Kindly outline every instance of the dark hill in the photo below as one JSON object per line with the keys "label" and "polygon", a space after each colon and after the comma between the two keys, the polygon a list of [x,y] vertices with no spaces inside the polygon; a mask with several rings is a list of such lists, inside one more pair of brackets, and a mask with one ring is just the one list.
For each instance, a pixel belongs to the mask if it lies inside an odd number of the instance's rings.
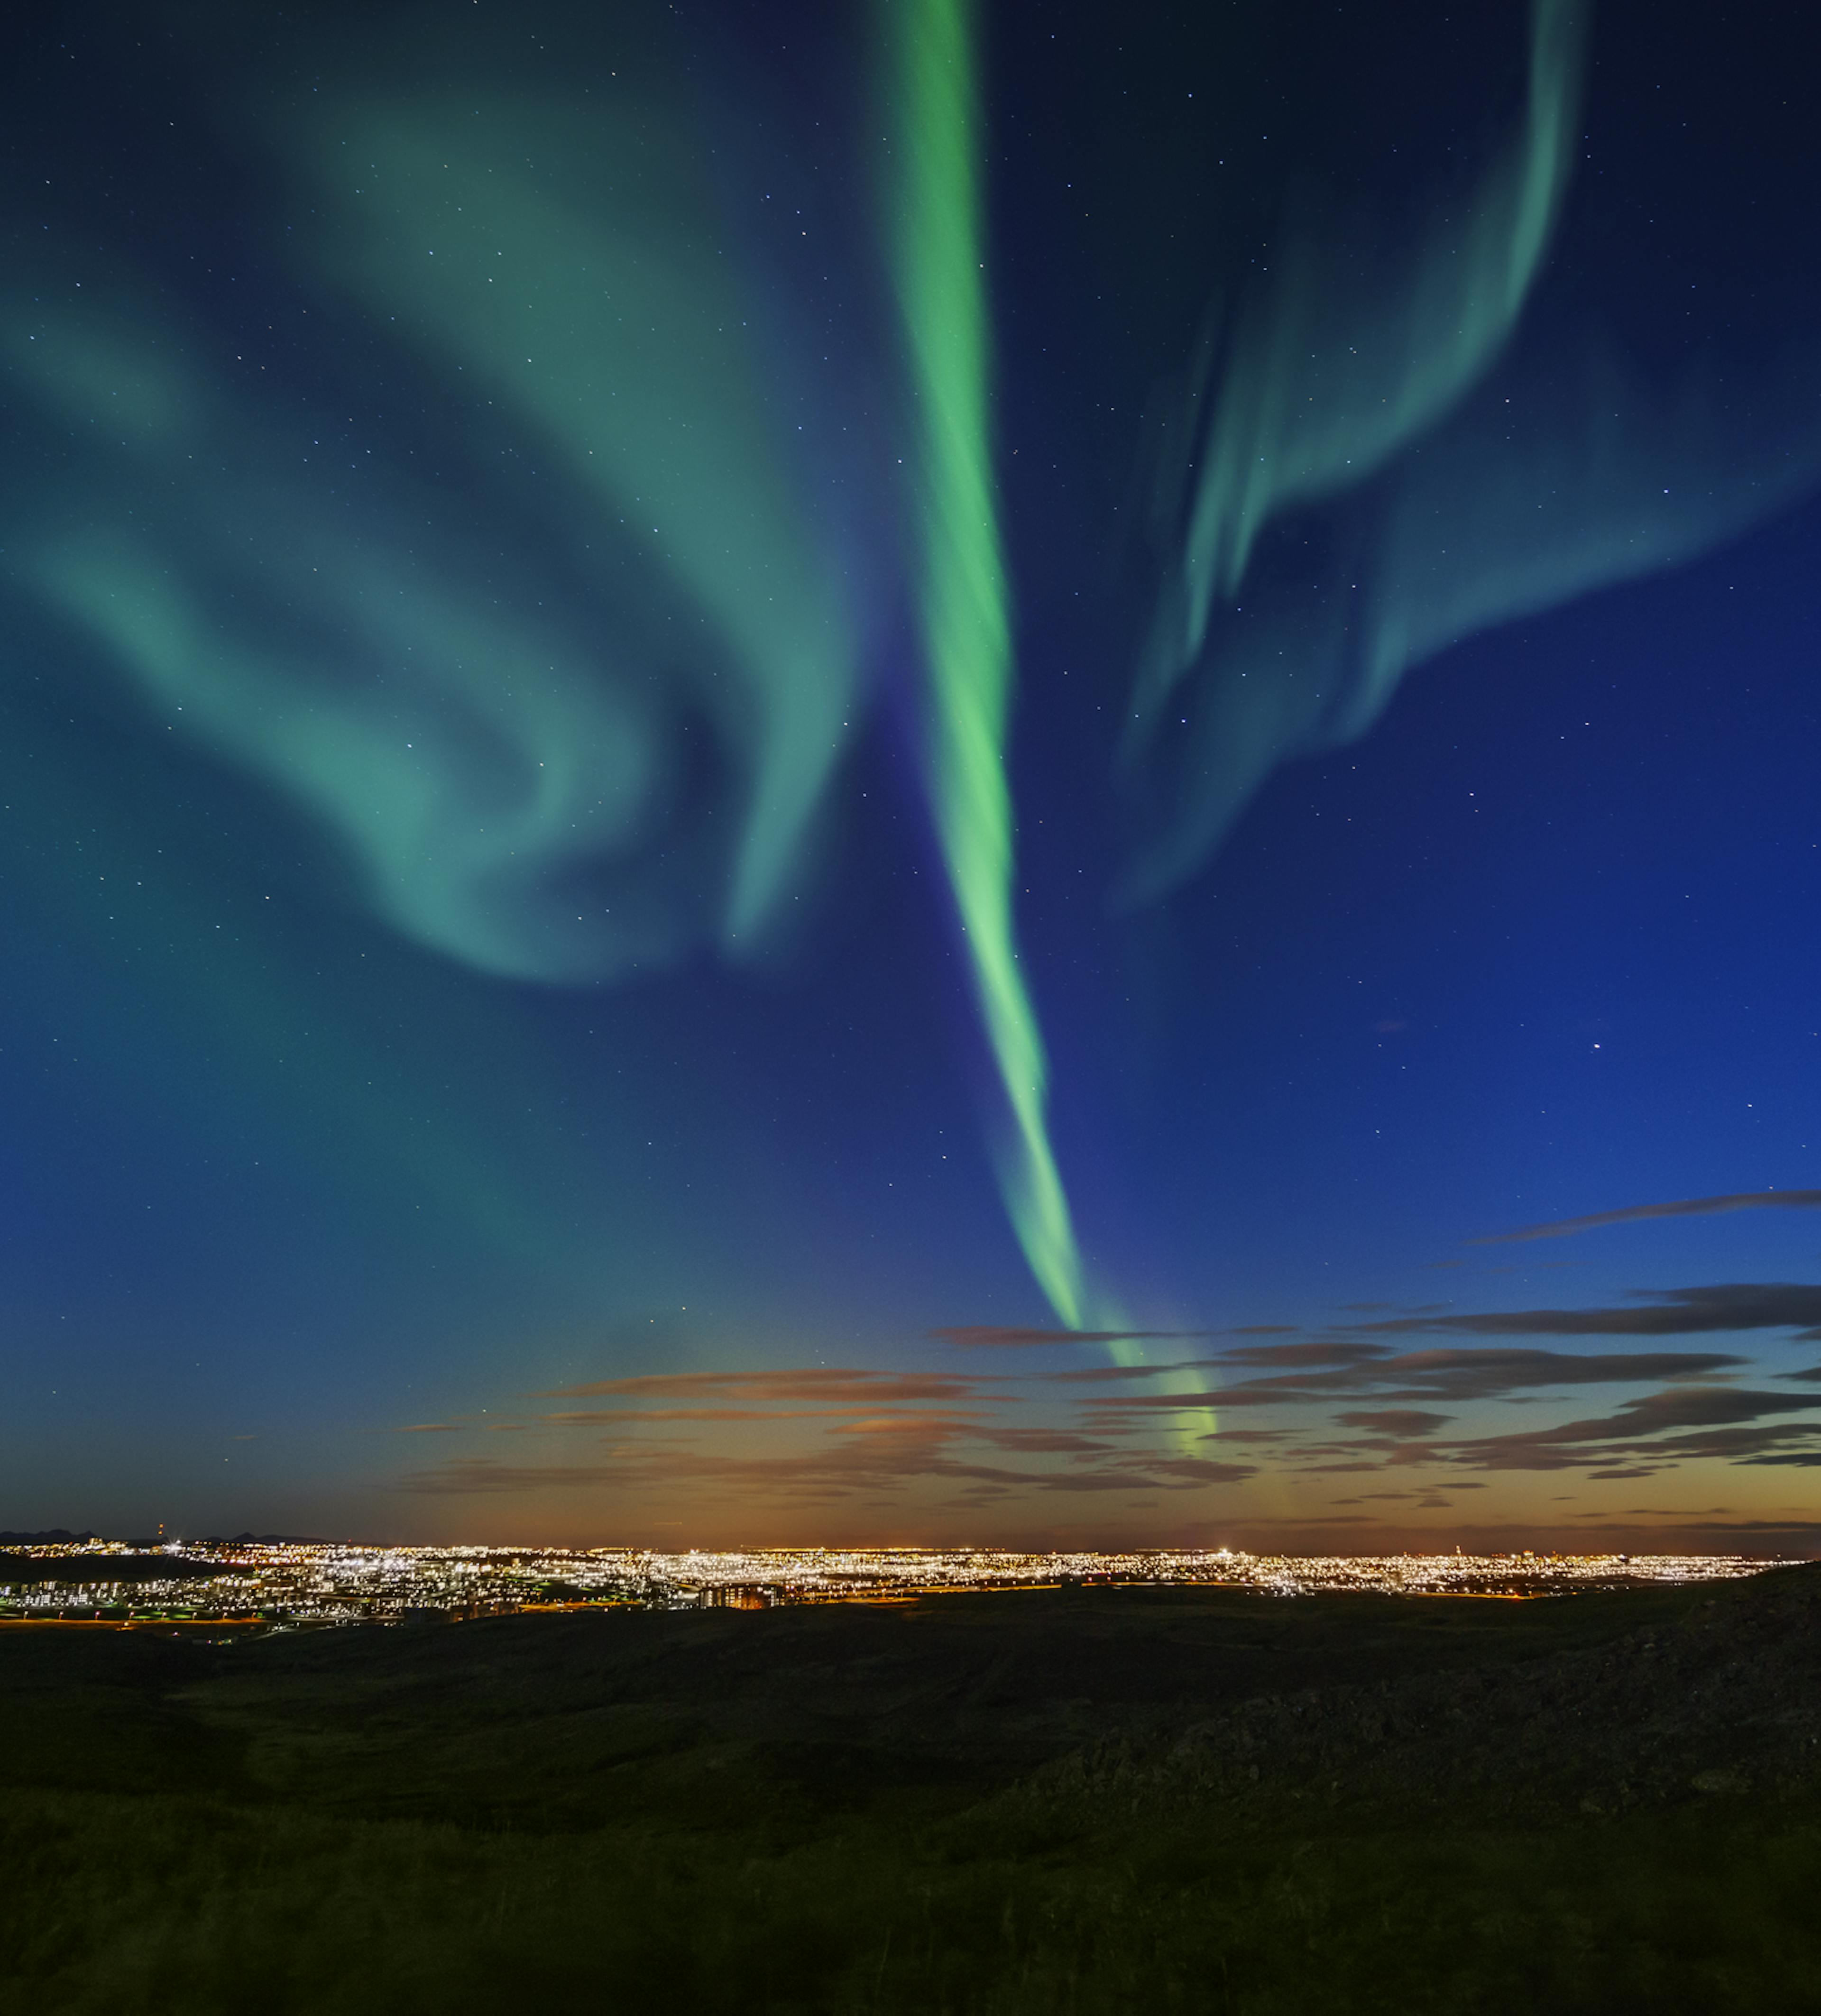
{"label": "dark hill", "polygon": [[[511,1616],[422,1631],[357,1629],[280,1634],[225,1647],[127,1633],[0,1629],[0,1782],[40,1903],[0,1934],[41,1970],[82,1968],[78,2007],[226,2009],[256,1975],[265,2008],[481,2008],[508,1993],[541,2010],[590,2007],[604,1967],[626,2007],[797,2011],[1336,2011],[1763,2009],[1821,2006],[1821,1936],[1811,1904],[1821,1859],[1821,1568],[1797,1567],[1736,1582],[1523,1602],[1342,1597],[1285,1600],[1210,1589],[1091,1589],[933,1597],[910,1605]],[[132,1910],[103,1932],[95,1917],[116,1836]],[[155,1962],[183,1992],[161,2004],[139,1994]]]}
{"label": "dark hill", "polygon": [[0,1586],[52,1584],[139,1583],[165,1580],[193,1580],[211,1578],[222,1573],[218,1564],[160,1552],[124,1554],[34,1556],[0,1552]]}

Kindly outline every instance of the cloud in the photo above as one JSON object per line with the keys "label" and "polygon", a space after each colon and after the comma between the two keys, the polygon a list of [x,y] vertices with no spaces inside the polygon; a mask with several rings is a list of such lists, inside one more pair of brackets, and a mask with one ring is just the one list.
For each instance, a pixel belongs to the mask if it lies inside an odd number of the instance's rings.
{"label": "cloud", "polygon": [[[1132,1441],[1150,1423],[1117,1420],[1105,1431],[1085,1432],[1074,1423],[1015,1425],[996,1410],[1028,1400],[1002,1375],[969,1377],[799,1367],[641,1375],[588,1382],[562,1392],[609,1399],[608,1406],[545,1414],[530,1427],[603,1431],[597,1461],[529,1465],[465,1457],[412,1474],[399,1487],[414,1494],[450,1496],[590,1489],[651,1503],[667,1492],[797,1507],[875,1499],[914,1484],[950,1485],[990,1496],[1145,1491],[1192,1492],[1252,1477],[1256,1467],[1217,1451],[1192,1455]],[[662,1424],[727,1427],[735,1438],[752,1423],[809,1423],[793,1448],[644,1433]],[[1026,1460],[1020,1468],[971,1460],[976,1450]]]}
{"label": "cloud", "polygon": [[1516,1391],[1567,1385],[1636,1384],[1707,1377],[1749,1362],[1736,1354],[1693,1352],[1578,1353],[1534,1348],[1443,1348],[1386,1358],[1365,1369],[1372,1384],[1398,1386],[1397,1397],[1464,1401],[1498,1397]]}
{"label": "cloud", "polygon": [[1014,1427],[1001,1429],[970,1429],[968,1439],[984,1442],[1011,1453],[1036,1454],[1073,1453],[1080,1454],[1108,1453],[1114,1446],[1104,1440],[1091,1439],[1068,1431]]}
{"label": "cloud", "polygon": [[[1244,1388],[1206,1389],[1144,1395],[1096,1397],[1081,1402],[1085,1413],[1110,1419],[1121,1413],[1152,1413],[1190,1411],[1207,1412],[1228,1406],[1248,1405]],[[1254,1398],[1249,1404],[1272,1404]]]}
{"label": "cloud", "polygon": [[1334,1417],[1343,1425],[1366,1428],[1383,1435],[1404,1438],[1430,1435],[1451,1419],[1451,1416],[1417,1410],[1393,1409],[1379,1411],[1344,1412]]}
{"label": "cloud", "polygon": [[[1743,1426],[1772,1416],[1821,1408],[1821,1397],[1725,1387],[1682,1387],[1626,1401],[1612,1414],[1502,1436],[1478,1438],[1446,1445],[1447,1460],[1487,1470],[1544,1470],[1621,1463],[1628,1475],[1637,1462],[1658,1467],[1668,1462],[1697,1458],[1759,1461],[1793,1442],[1810,1442],[1818,1431],[1805,1424],[1766,1428]],[[1718,1431],[1676,1435],[1664,1433],[1672,1429]]]}
{"label": "cloud", "polygon": [[1375,1334],[1462,1332],[1481,1335],[1665,1335],[1802,1327],[1804,1341],[1821,1340],[1821,1285],[1791,1283],[1736,1283],[1632,1291],[1636,1305],[1586,1309],[1546,1309],[1405,1317],[1358,1326],[1362,1333]]}
{"label": "cloud", "polygon": [[[1253,1478],[1271,1450],[1286,1477],[1419,1471],[1419,1492],[1473,1487],[1461,1474],[1565,1470],[1647,1474],[1689,1460],[1808,1466],[1821,1444],[1821,1421],[1778,1420],[1821,1409],[1815,1383],[1764,1391],[1727,1384],[1749,1362],[1732,1352],[1668,1348],[1599,1351],[1523,1343],[1433,1343],[1403,1349],[1383,1334],[1311,1338],[1278,1333],[1201,1358],[1145,1366],[1100,1366],[1018,1376],[809,1366],[647,1373],[582,1382],[545,1395],[599,1402],[519,1422],[417,1424],[409,1433],[492,1426],[592,1431],[600,1438],[595,1462],[540,1465],[460,1460],[415,1472],[401,1488],[439,1496],[586,1488],[649,1504],[669,1496],[799,1507],[872,1502],[910,1489],[1010,1499],[1123,1492],[1191,1492]],[[1646,1326],[1715,1327],[1745,1309],[1764,1322],[1801,1320],[1821,1290],[1777,1284],[1663,1291],[1621,1309],[1567,1313],[1578,1328],[1614,1318]],[[1601,1415],[1502,1435],[1448,1438],[1459,1410],[1604,1385],[1651,1389]],[[1363,1327],[1378,1334],[1527,1319],[1411,1313]],[[1318,1410],[1314,1435],[1293,1425],[1217,1428],[1275,1408]],[[1052,1403],[1067,1400],[1067,1419],[1051,1420]],[[792,1424],[755,1441],[755,1426]]]}
{"label": "cloud", "polygon": [[1100,1467],[1031,1472],[958,1461],[940,1454],[930,1438],[912,1435],[847,1447],[830,1446],[788,1457],[740,1457],[669,1447],[623,1449],[593,1465],[511,1466],[484,1459],[462,1459],[406,1477],[398,1488],[413,1495],[454,1496],[580,1489],[626,1491],[645,1498],[665,1487],[687,1488],[696,1498],[734,1494],[748,1502],[829,1503],[925,1478],[1050,1493],[1076,1494],[1141,1489],[1186,1491],[1243,1481],[1257,1474],[1253,1466],[1198,1458],[1131,1458]]}
{"label": "cloud", "polygon": [[[792,1409],[754,1409],[727,1407],[579,1410],[550,1413],[539,1417],[543,1423],[563,1427],[616,1426],[643,1423],[671,1423],[680,1421],[747,1422],[819,1419],[848,1420],[877,1402],[838,1406]],[[944,1417],[958,1420],[972,1418],[972,1414],[951,1413]]]}
{"label": "cloud", "polygon": [[1767,1415],[1821,1408],[1821,1398],[1728,1387],[1691,1386],[1661,1391],[1623,1402],[1614,1415],[1604,1419],[1570,1424],[1539,1434],[1554,1440],[1589,1439],[1618,1431],[1648,1433],[1669,1427],[1703,1427],[1754,1420]]}
{"label": "cloud", "polygon": [[982,1388],[1004,1384],[1004,1375],[907,1374],[849,1368],[798,1368],[787,1370],[654,1374],[599,1381],[547,1391],[535,1397],[582,1398],[610,1396],[680,1399],[727,1398],[747,1401],[773,1400],[874,1405],[886,1402],[966,1400],[984,1397],[1011,1399],[1011,1395],[984,1394]]}
{"label": "cloud", "polygon": [[1093,1384],[1123,1382],[1215,1368],[1222,1360],[1207,1359],[1156,1364],[1124,1366],[1092,1366],[1033,1375],[1048,1382]]}
{"label": "cloud", "polygon": [[1223,1353],[1221,1363],[1258,1366],[1349,1365],[1360,1363],[1386,1355],[1390,1347],[1347,1341],[1324,1341],[1239,1348]]}
{"label": "cloud", "polygon": [[1119,1383],[1192,1372],[1216,1371],[1231,1366],[1347,1366],[1390,1355],[1392,1346],[1331,1340],[1231,1348],[1216,1357],[1137,1366],[1076,1368],[1037,1375],[1048,1382],[1078,1384]]}
{"label": "cloud", "polygon": [[1189,1484],[1222,1483],[1241,1481],[1256,1474],[1255,1466],[1223,1463],[1209,1459],[1186,1458],[1150,1459],[1142,1465],[1145,1471]]}
{"label": "cloud", "polygon": [[1204,1337],[1214,1334],[1206,1330],[1092,1330],[999,1326],[962,1326],[938,1328],[929,1333],[933,1337],[962,1348],[1000,1348]]}
{"label": "cloud", "polygon": [[1257,1474],[1254,1465],[1222,1463],[1209,1460],[1187,1459],[1154,1460],[1136,1465],[1129,1471],[1105,1471],[1054,1473],[1035,1478],[1014,1473],[994,1473],[1008,1481],[1058,1492],[1144,1489],[1186,1490],[1244,1481]]}
{"label": "cloud", "polygon": [[1754,1208],[1821,1208],[1821,1189],[1733,1193],[1621,1208],[1563,1220],[1545,1222],[1501,1234],[1488,1235],[1466,1242],[1473,1244],[1516,1243],[1570,1236],[1614,1225],[1682,1216],[1717,1215]]}
{"label": "cloud", "polygon": [[1159,1393],[1096,1395],[1082,1403],[1088,1413],[1109,1420],[1120,1414],[1314,1405],[1368,1395],[1391,1401],[1462,1402],[1498,1398],[1520,1391],[1588,1384],[1632,1384],[1711,1377],[1748,1362],[1734,1354],[1691,1352],[1578,1354],[1534,1348],[1444,1348],[1394,1355],[1368,1346],[1350,1361],[1304,1373],[1283,1373],[1217,1388]]}
{"label": "cloud", "polygon": [[1730,1427],[1666,1438],[1657,1448],[1679,1460],[1703,1460],[1755,1464],[1770,1454],[1802,1446],[1821,1446],[1816,1439],[1821,1435],[1821,1425],[1804,1423],[1764,1427]]}

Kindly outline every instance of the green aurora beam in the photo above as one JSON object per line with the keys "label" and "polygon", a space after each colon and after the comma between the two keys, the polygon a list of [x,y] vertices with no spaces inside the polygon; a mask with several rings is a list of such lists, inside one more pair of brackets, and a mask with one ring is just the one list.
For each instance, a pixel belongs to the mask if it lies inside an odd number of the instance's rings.
{"label": "green aurora beam", "polygon": [[1012,1123],[997,1154],[1000,1186],[1029,1265],[1056,1313],[1071,1329],[1082,1327],[1084,1269],[1048,1127],[1046,1051],[1019,965],[1011,909],[1012,818],[1004,754],[1011,675],[1007,585],[994,500],[988,405],[991,351],[976,164],[982,149],[970,0],[901,0],[885,12],[896,174],[890,247],[915,407],[918,599],[932,704],[926,758],[935,824],[972,966],[975,992]]}

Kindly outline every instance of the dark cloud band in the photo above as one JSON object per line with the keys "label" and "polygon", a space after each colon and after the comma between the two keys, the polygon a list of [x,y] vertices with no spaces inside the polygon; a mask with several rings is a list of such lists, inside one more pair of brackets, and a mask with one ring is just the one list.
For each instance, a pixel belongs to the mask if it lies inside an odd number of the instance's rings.
{"label": "dark cloud band", "polygon": [[937,1328],[929,1334],[933,1337],[962,1348],[1000,1348],[1076,1344],[1106,1343],[1132,1340],[1172,1339],[1204,1337],[1215,1334],[1206,1330],[1093,1330],[1003,1326],[960,1326]]}
{"label": "dark cloud band", "polygon": [[1361,1333],[1382,1334],[1461,1334],[1483,1336],[1653,1336],[1692,1334],[1799,1327],[1805,1339],[1821,1338],[1821,1284],[1784,1283],[1733,1283],[1635,1291],[1633,1305],[1580,1309],[1542,1309],[1516,1311],[1408,1316],[1358,1326]]}
{"label": "dark cloud band", "polygon": [[1718,1215],[1751,1208],[1821,1208],[1821,1189],[1733,1193],[1622,1208],[1566,1219],[1542,1222],[1503,1233],[1484,1236],[1466,1243],[1475,1244],[1516,1243],[1570,1236],[1612,1226],[1668,1218]]}

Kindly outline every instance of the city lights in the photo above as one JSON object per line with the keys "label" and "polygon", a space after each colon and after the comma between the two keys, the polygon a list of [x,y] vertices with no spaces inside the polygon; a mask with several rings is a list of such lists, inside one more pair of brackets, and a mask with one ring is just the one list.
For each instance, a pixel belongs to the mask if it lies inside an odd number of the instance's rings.
{"label": "city lights", "polygon": [[1050,1553],[972,1548],[784,1548],[661,1552],[636,1548],[415,1546],[211,1539],[164,1545],[92,1540],[0,1549],[0,1624],[52,1622],[278,1628],[365,1623],[413,1624],[525,1611],[633,1605],[648,1608],[759,1608],[812,1603],[903,1601],[928,1594],[1093,1586],[1217,1586],[1286,1597],[1332,1593],[1520,1597],[1751,1575],[1773,1564],[1747,1556],[1515,1553],[1307,1557],[1189,1550]]}

